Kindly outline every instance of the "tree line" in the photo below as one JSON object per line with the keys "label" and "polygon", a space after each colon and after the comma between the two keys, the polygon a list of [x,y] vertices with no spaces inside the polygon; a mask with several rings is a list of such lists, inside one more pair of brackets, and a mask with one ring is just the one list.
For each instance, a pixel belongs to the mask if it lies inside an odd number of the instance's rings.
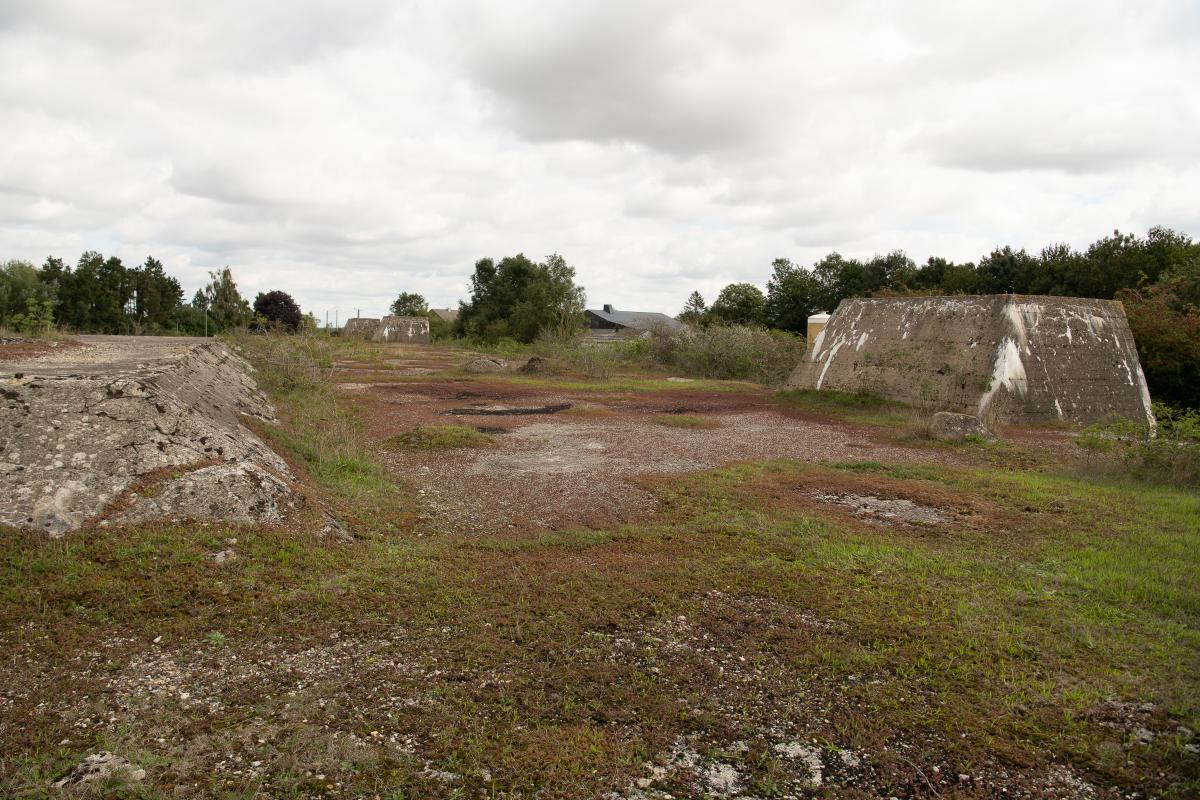
{"label": "tree line", "polygon": [[1151,390],[1156,399],[1193,407],[1200,406],[1200,244],[1169,228],[1152,227],[1144,237],[1117,231],[1078,251],[1065,244],[1049,245],[1035,254],[1006,246],[995,249],[975,262],[958,263],[936,256],[919,266],[901,250],[859,261],[833,252],[806,269],[785,258],[775,259],[764,292],[751,283],[733,283],[722,289],[710,307],[699,292],[692,292],[678,318],[696,324],[747,324],[803,333],[810,314],[833,311],[842,300],[850,297],[977,294],[1005,294],[1054,295],[1120,300],[1124,305]]}
{"label": "tree line", "polygon": [[24,332],[41,332],[57,326],[82,333],[209,335],[249,325],[273,323],[295,330],[305,321],[298,306],[287,292],[276,291],[259,294],[253,306],[240,294],[229,267],[210,272],[210,282],[196,292],[188,303],[179,280],[165,273],[162,263],[151,255],[140,266],[126,267],[119,258],[88,250],[73,267],[57,257],[50,257],[39,267],[27,261],[11,260],[0,266],[0,326]]}
{"label": "tree line", "polygon": [[751,283],[737,283],[726,286],[709,308],[698,291],[690,295],[679,318],[697,322],[720,322],[761,325],[803,333],[808,315],[833,311],[841,300],[853,297],[889,295],[1023,294],[1115,299],[1119,292],[1155,284],[1167,276],[1194,275],[1200,268],[1200,244],[1170,229],[1155,226],[1144,237],[1116,232],[1078,251],[1065,244],[1049,245],[1036,254],[1007,246],[993,250],[976,262],[958,263],[935,255],[919,266],[900,249],[865,260],[847,258],[834,251],[807,269],[785,258],[775,259],[765,293]]}

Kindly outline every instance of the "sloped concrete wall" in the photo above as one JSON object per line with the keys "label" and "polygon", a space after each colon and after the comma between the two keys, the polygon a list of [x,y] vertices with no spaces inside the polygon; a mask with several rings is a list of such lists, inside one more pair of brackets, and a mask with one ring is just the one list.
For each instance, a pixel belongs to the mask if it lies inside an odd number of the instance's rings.
{"label": "sloped concrete wall", "polygon": [[[87,343],[58,359],[0,366],[0,524],[40,529],[56,536],[74,530],[106,513],[115,521],[142,521],[155,518],[216,519],[233,522],[276,522],[304,502],[291,488],[292,475],[284,461],[242,423],[242,414],[269,422],[275,421],[272,406],[257,386],[250,365],[217,341],[160,337],[82,337]],[[154,493],[127,494],[141,478],[166,474]]]}
{"label": "sloped concrete wall", "polygon": [[1152,420],[1149,394],[1122,306],[1112,301],[1056,297],[994,295],[954,297],[853,299],[842,302],[790,378],[790,387],[869,392],[924,408],[987,416],[1003,423],[1027,424],[1059,419],[1087,424],[1115,413],[1133,420]]}
{"label": "sloped concrete wall", "polygon": [[380,320],[372,318],[348,318],[343,329],[343,335],[348,336],[364,336],[369,337],[374,334],[379,325]]}

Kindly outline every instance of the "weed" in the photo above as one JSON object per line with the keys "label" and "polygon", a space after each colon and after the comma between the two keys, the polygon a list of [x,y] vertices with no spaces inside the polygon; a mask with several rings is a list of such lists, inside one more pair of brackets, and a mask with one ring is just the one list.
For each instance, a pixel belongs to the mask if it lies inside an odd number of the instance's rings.
{"label": "weed", "polygon": [[1157,427],[1120,418],[1112,418],[1085,428],[1076,438],[1076,442],[1086,453],[1085,466],[1094,473],[1110,475],[1127,475],[1140,479],[1195,488],[1200,487],[1200,411],[1175,409],[1161,404],[1154,404]]}
{"label": "weed", "polygon": [[786,333],[745,326],[714,325],[706,328],[687,327],[655,330],[651,338],[647,355],[654,363],[673,368],[688,376],[712,378],[749,380],[768,385],[781,385],[802,357],[805,349],[805,338]]}
{"label": "weed", "polygon": [[471,427],[459,425],[435,425],[431,426],[418,426],[385,440],[383,444],[390,449],[409,451],[422,451],[461,448],[475,448],[492,446],[496,443],[492,437]]}

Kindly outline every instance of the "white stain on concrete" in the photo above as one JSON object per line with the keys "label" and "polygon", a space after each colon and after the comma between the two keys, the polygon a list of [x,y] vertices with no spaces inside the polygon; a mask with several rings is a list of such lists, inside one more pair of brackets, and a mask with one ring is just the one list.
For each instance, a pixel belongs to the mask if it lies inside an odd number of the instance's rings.
{"label": "white stain on concrete", "polygon": [[998,347],[989,388],[980,399],[977,411],[980,416],[984,413],[1001,387],[1023,398],[1027,392],[1027,379],[1018,344],[1013,338],[1005,337]]}

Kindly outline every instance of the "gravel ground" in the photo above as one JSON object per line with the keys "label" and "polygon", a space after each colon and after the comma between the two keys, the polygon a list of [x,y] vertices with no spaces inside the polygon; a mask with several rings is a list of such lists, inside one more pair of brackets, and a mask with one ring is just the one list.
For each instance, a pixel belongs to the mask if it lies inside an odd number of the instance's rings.
{"label": "gravel ground", "polygon": [[[493,435],[497,447],[413,453],[385,452],[385,461],[418,491],[426,505],[425,524],[439,531],[490,532],[576,526],[599,527],[633,519],[656,510],[654,496],[637,482],[639,477],[692,472],[744,461],[784,458],[806,461],[959,461],[951,451],[910,448],[877,440],[878,430],[836,422],[810,419],[774,410],[765,393],[670,391],[607,398],[590,392],[539,391],[522,386],[473,382],[389,385],[342,384],[339,389],[361,407],[373,436],[381,440],[417,425],[459,424],[505,430]],[[550,415],[506,416],[445,415],[446,410],[473,406],[492,409],[498,404],[511,408],[572,404],[570,410]],[[669,427],[657,421],[663,414],[700,413],[718,422],[718,427],[703,429]]]}

